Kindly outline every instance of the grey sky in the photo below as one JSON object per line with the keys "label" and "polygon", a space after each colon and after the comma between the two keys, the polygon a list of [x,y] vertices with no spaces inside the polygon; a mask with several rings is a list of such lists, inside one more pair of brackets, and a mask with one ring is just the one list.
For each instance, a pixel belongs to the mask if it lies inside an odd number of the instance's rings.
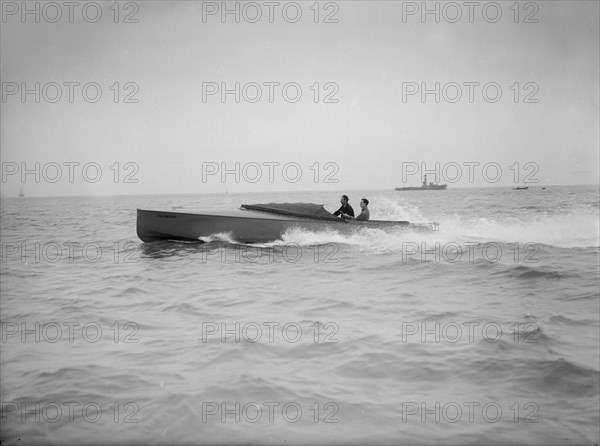
{"label": "grey sky", "polygon": [[[424,24],[419,13],[402,17],[421,1],[320,2],[318,23],[314,23],[314,2],[298,2],[303,16],[294,24],[283,19],[282,8],[293,2],[279,2],[270,24],[267,3],[257,2],[264,16],[255,24],[229,14],[224,24],[219,14],[207,16],[203,23],[203,12],[222,2],[137,2],[136,23],[121,23],[134,7],[122,1],[118,23],[114,23],[114,2],[100,2],[103,16],[94,24],[83,20],[81,2],[70,24],[66,5],[57,23],[46,23],[42,11],[54,17],[52,7],[40,2],[40,24],[31,13],[22,21],[19,2],[2,2],[1,71],[4,95],[1,107],[1,154],[3,169],[61,164],[63,177],[55,183],[28,175],[24,184],[19,174],[4,176],[2,194],[15,196],[22,187],[28,195],[120,194],[389,188],[420,184],[419,173],[402,181],[402,162],[425,163],[431,168],[453,162],[463,166],[463,177],[449,187],[513,186],[518,163],[520,184],[528,173],[541,184],[598,184],[599,130],[599,2],[521,1],[516,24],[514,2],[498,2],[503,17],[491,24],[497,8],[479,1],[470,24],[466,3],[439,2],[440,24],[430,13]],[[202,99],[203,82],[233,87],[236,82],[262,85],[262,97],[256,104],[229,94],[223,104],[219,93]],[[228,175],[224,184],[218,174],[202,178],[203,162],[245,167],[247,176],[256,176],[252,162],[262,165],[262,178],[254,183]],[[53,81],[62,86],[62,97],[57,103],[9,92],[16,85],[33,89],[37,81],[41,89]],[[434,88],[436,81],[447,88],[437,104],[433,94],[402,96],[409,84]],[[95,81],[102,88],[102,97],[94,104],[83,99],[80,85]],[[280,86],[295,81],[303,90],[297,103],[285,101]],[[95,183],[82,179],[81,166],[93,162],[102,168],[102,177]],[[481,166],[494,162],[503,169],[498,183],[486,182]],[[503,94],[495,104],[482,97],[482,85],[497,82]],[[297,183],[286,182],[281,166],[296,162],[303,170]],[[271,104],[265,82],[279,82]],[[471,184],[465,162],[479,162]],[[452,24],[454,4],[462,8],[462,18]],[[64,82],[76,82],[72,104]],[[124,97],[134,89],[138,103],[124,103]],[[272,184],[265,163],[277,163]],[[457,90],[448,83],[461,85],[462,98],[451,104]],[[74,162],[74,182],[69,183],[67,162]],[[239,1],[239,8],[254,16],[255,8]],[[338,23],[322,23],[325,16],[333,11]],[[466,83],[477,83],[470,103]],[[335,92],[336,103],[324,103],[324,95]],[[119,82],[118,103],[114,103],[114,82]],[[319,83],[319,103],[314,102],[315,81]],[[250,86],[244,91],[250,100],[257,90]],[[127,172],[139,183],[123,182]],[[54,98],[55,88],[47,86],[47,97]],[[528,14],[539,23],[522,23]],[[328,172],[337,183],[323,182]],[[54,165],[47,168],[46,175],[54,177]],[[289,6],[287,19],[293,19],[294,8]],[[528,94],[538,103],[525,103]],[[120,174],[115,184],[115,161]],[[315,183],[316,161],[320,176]],[[515,82],[519,93],[515,103]],[[445,172],[454,178],[455,170]]]}

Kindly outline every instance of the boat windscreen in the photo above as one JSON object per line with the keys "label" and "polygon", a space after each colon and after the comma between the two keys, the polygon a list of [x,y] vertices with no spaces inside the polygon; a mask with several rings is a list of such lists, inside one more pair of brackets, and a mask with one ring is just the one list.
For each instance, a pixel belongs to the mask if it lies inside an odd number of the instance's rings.
{"label": "boat windscreen", "polygon": [[327,211],[322,204],[306,203],[268,203],[266,204],[255,204],[247,205],[243,204],[240,208],[248,210],[254,210],[282,215],[293,216],[305,218],[310,218],[314,219],[339,221],[339,219]]}

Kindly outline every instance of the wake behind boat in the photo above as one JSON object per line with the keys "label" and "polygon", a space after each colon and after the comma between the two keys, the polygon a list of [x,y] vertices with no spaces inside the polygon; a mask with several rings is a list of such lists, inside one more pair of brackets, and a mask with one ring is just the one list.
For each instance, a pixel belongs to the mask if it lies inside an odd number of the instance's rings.
{"label": "wake behind boat", "polygon": [[162,240],[191,241],[205,241],[218,234],[225,234],[233,240],[243,243],[264,243],[280,239],[287,230],[297,228],[316,232],[330,229],[344,233],[348,233],[361,228],[431,230],[437,229],[437,224],[412,224],[407,221],[358,220],[354,219],[347,220],[336,217],[327,211],[322,204],[304,203],[271,203],[267,204],[242,205],[240,209],[224,211],[213,210],[207,211],[179,212],[137,209],[137,234],[142,241],[147,242]]}

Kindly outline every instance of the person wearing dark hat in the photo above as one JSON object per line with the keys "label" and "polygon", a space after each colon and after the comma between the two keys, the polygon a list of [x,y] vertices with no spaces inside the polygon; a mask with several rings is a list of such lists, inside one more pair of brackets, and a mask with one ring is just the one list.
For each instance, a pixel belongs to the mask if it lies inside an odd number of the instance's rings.
{"label": "person wearing dark hat", "polygon": [[342,195],[340,202],[342,206],[336,211],[332,214],[335,216],[339,216],[348,215],[354,217],[354,213],[353,209],[350,205],[349,203],[349,199],[347,195]]}

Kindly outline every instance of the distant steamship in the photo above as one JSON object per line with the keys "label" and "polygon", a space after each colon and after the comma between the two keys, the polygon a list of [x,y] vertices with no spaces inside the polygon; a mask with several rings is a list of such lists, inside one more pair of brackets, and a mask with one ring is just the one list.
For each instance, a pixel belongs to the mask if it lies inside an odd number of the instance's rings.
{"label": "distant steamship", "polygon": [[432,190],[446,190],[447,188],[447,184],[443,184],[441,185],[432,183],[431,181],[428,185],[427,182],[427,177],[428,176],[424,175],[423,182],[421,186],[419,187],[407,187],[395,188],[395,190],[400,191],[411,191]]}

